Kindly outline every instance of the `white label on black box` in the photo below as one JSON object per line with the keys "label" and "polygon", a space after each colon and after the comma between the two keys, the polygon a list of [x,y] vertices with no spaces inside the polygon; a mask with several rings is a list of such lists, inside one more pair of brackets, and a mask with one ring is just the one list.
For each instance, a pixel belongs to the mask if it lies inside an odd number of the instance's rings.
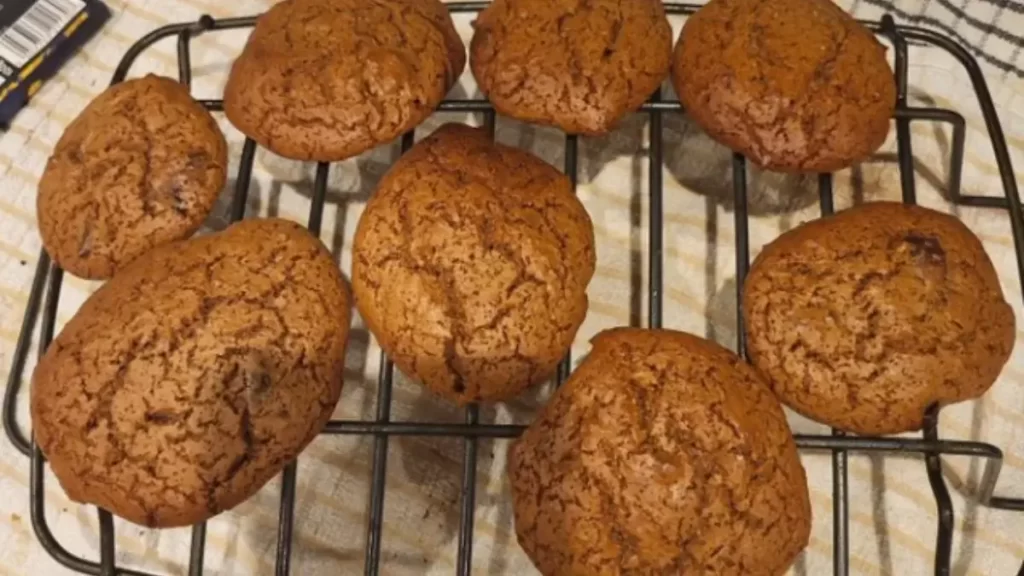
{"label": "white label on black box", "polygon": [[19,69],[60,33],[65,26],[86,7],[83,0],[37,0],[21,17],[7,28],[0,36],[0,56]]}
{"label": "white label on black box", "polygon": [[0,58],[0,85],[4,84],[11,77],[16,75],[17,71],[12,68],[7,62]]}

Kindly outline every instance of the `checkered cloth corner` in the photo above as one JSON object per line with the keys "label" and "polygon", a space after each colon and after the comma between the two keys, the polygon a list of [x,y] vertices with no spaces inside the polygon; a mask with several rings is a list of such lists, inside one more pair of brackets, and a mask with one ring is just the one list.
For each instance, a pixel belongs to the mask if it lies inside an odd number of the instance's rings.
{"label": "checkered cloth corner", "polygon": [[843,3],[856,15],[871,7],[889,12],[901,22],[935,29],[947,33],[972,50],[979,59],[1005,74],[1024,79],[1024,0],[847,0]]}

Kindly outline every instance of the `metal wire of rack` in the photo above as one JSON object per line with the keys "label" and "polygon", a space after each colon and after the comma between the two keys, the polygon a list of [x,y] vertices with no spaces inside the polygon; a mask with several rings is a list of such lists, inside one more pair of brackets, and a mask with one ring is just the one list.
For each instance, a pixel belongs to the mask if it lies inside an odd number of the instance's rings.
{"label": "metal wire of rack", "polygon": [[[898,100],[894,116],[903,202],[916,203],[916,195],[910,126],[913,121],[943,122],[953,127],[948,193],[955,204],[1008,211],[1010,217],[1019,277],[1024,285],[1024,213],[1002,129],[981,69],[971,54],[954,40],[925,28],[897,25],[888,14],[878,22],[862,22],[873,31],[889,39],[894,47]],[[831,435],[796,435],[800,450],[832,452],[834,575],[845,576],[849,571],[847,459],[850,452],[922,454],[938,513],[934,568],[936,575],[950,574],[954,510],[941,470],[942,455],[968,456],[987,460],[976,498],[991,508],[1024,511],[1024,499],[994,496],[1003,456],[999,448],[988,443],[940,439],[937,428],[939,408],[929,409],[921,438],[853,437],[834,430]],[[481,423],[477,406],[466,408],[464,424],[390,421],[394,367],[382,353],[375,420],[331,420],[322,432],[326,435],[366,435],[374,438],[370,507],[365,556],[365,575],[380,573],[385,477],[389,437],[407,435],[461,437],[465,445],[460,497],[460,521],[456,569],[459,576],[471,574],[478,438],[516,438],[524,427]],[[4,396],[3,425],[11,444],[30,459],[30,517],[37,539],[51,557],[66,568],[83,574],[146,576],[155,575],[116,566],[112,516],[99,509],[100,559],[96,561],[72,555],[55,537],[45,518],[44,457],[17,421],[17,402],[37,322],[42,315],[39,350],[42,355],[53,338],[63,273],[41,250]],[[988,197],[960,194],[967,124],[955,110],[908,106],[908,41],[942,48],[965,68],[976,93],[1001,175],[1004,197]],[[659,92],[638,112],[650,116],[649,193],[648,327],[657,328],[662,324],[663,215],[662,210],[662,114],[683,112],[679,101],[663,101]],[[123,82],[137,57],[161,39],[176,37],[180,81],[191,85],[191,39],[208,32],[252,28],[257,17],[218,19],[203,15],[197,22],[169,25],[149,33],[129,49],[114,72],[112,83]],[[742,287],[749,265],[746,159],[737,153],[733,158],[737,286]],[[297,467],[293,462],[282,475],[275,574],[289,575]],[[250,138],[243,148],[229,215],[232,222],[244,219],[256,145]],[[330,166],[320,162],[317,167],[307,228],[315,235],[320,233]],[[484,99],[459,99],[442,102],[439,112],[479,112],[493,136],[496,112]],[[206,528],[204,523],[192,527],[189,576],[202,575]],[[824,218],[833,213],[832,175],[823,173],[818,179],[821,213]],[[564,172],[576,185],[578,137],[566,135]],[[451,13],[476,13],[487,6],[487,1],[447,3]],[[665,1],[666,10],[673,15],[690,15],[701,6]],[[556,383],[561,384],[572,370],[568,356],[559,367]],[[746,356],[741,314],[736,335],[739,354]],[[200,100],[209,111],[223,111],[223,100]],[[414,131],[400,139],[403,153],[414,144]],[[739,289],[736,310],[741,310]]]}

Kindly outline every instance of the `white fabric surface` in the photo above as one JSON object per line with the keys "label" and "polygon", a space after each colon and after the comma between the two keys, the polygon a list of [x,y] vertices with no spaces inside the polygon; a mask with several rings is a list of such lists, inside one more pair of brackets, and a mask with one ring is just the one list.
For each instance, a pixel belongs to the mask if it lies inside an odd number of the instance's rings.
{"label": "white fabric surface", "polygon": [[[7,371],[40,246],[35,224],[35,185],[51,148],[74,115],[108,83],[115,64],[134,39],[165,22],[193,20],[205,12],[219,17],[257,13],[267,1],[215,2],[211,0],[107,0],[116,16],[56,78],[47,84],[0,141],[0,358]],[[735,340],[734,230],[729,187],[730,156],[677,115],[665,115],[665,326],[711,336],[732,347]],[[592,215],[598,235],[599,267],[591,291],[592,307],[574,348],[576,358],[586,351],[588,338],[606,327],[643,322],[646,251],[646,117],[636,116],[610,137],[581,141],[581,198]],[[462,442],[456,439],[392,438],[390,445],[381,574],[453,574],[457,544]],[[852,574],[931,575],[935,533],[935,509],[921,458],[852,456],[850,460],[850,561]],[[301,457],[292,574],[362,574],[372,443],[371,438],[319,438]],[[945,458],[945,474],[956,505],[955,574],[1015,574],[1024,558],[1024,514],[990,510],[972,502],[983,463],[964,458]],[[952,407],[942,412],[942,436],[993,442],[1007,455],[997,493],[1024,497],[1024,348],[1019,346],[997,386],[982,400]],[[912,99],[917,103],[957,109],[968,118],[968,151],[964,171],[964,193],[1002,195],[990,144],[967,76],[952,59],[936,51],[913,48],[911,73]],[[273,574],[279,484],[275,481],[244,505],[210,522],[206,558],[207,574]],[[503,472],[506,442],[481,440],[473,574],[515,575],[536,573],[516,544]],[[0,445],[0,574],[66,574],[36,543],[28,515],[28,462],[5,441]],[[393,145],[333,168],[322,238],[337,254],[343,270],[350,270],[349,242],[367,195],[398,151]],[[815,180],[752,175],[751,253],[783,230],[817,215]],[[250,213],[272,214],[304,222],[312,184],[312,167],[260,153],[250,194]],[[164,574],[186,574],[190,532],[147,530],[117,522],[118,564]],[[826,454],[805,454],[815,514],[811,543],[793,573],[812,575],[832,573],[831,465]],[[349,351],[347,383],[336,416],[353,418],[373,416],[379,349],[358,326]],[[882,153],[862,166],[836,175],[837,208],[861,199],[900,198],[893,134]],[[98,559],[95,509],[69,503],[51,475],[46,484],[47,519],[60,541],[73,553]],[[941,193],[948,171],[949,130],[921,122],[913,127],[920,203],[950,210]],[[955,210],[981,237],[1001,272],[1004,288],[1020,319],[1021,291],[1006,213],[996,210]],[[196,97],[216,96],[247,32],[224,32],[197,39],[193,53]],[[1015,73],[985,68],[1017,167],[1024,167],[1024,83]],[[394,419],[461,421],[462,414],[401,379],[395,385]],[[536,152],[556,166],[563,165],[560,133],[501,120],[498,139]],[[175,75],[174,41],[165,41],[139,58],[131,75],[153,71]],[[542,394],[482,412],[482,421],[528,422]],[[96,285],[67,278],[58,319],[64,323]],[[904,13],[942,17],[943,2],[900,1]],[[437,115],[417,132],[420,139],[442,121],[481,121],[464,113]],[[1017,9],[1004,11],[999,24],[1009,30],[1024,30],[1024,17]],[[242,139],[220,116],[236,164]],[[857,16],[878,18],[880,2],[860,2]],[[793,416],[797,432],[821,432],[823,427]],[[470,39],[469,15],[456,18],[464,40]],[[463,80],[466,93],[475,92],[468,73]],[[25,396],[19,414],[27,422]]]}

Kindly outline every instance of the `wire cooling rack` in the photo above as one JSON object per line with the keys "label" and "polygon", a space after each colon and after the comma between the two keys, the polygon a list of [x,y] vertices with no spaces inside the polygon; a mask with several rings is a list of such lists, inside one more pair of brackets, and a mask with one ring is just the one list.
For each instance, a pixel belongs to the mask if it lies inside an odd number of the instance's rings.
{"label": "wire cooling rack", "polygon": [[[903,202],[915,203],[916,197],[910,124],[915,121],[943,122],[952,126],[950,197],[958,204],[1009,212],[1019,275],[1024,285],[1024,216],[1005,139],[981,68],[967,50],[948,37],[923,28],[897,25],[888,14],[878,22],[862,22],[893,43],[898,98],[895,118]],[[836,430],[830,435],[796,435],[799,449],[832,452],[835,576],[845,576],[849,570],[847,458],[850,452],[922,454],[938,513],[934,566],[936,575],[950,574],[954,511],[941,471],[941,455],[960,455],[986,459],[977,499],[988,507],[1024,511],[1024,499],[998,497],[993,494],[1002,464],[1002,451],[987,443],[940,439],[937,430],[939,411],[935,406],[927,412],[922,438],[849,437]],[[427,422],[394,422],[390,420],[393,365],[383,356],[378,381],[376,420],[333,420],[322,432],[329,435],[368,435],[374,438],[370,508],[365,556],[365,575],[379,574],[388,437],[399,435],[463,437],[465,446],[460,498],[460,521],[456,570],[459,576],[471,574],[478,438],[510,438],[520,435],[523,426],[480,424],[477,406],[466,408],[464,425]],[[40,354],[52,341],[63,273],[43,251],[40,255],[4,398],[3,424],[10,441],[31,460],[30,476],[31,522],[41,545],[59,564],[83,574],[149,576],[154,575],[115,566],[113,517],[100,509],[100,561],[73,556],[55,537],[45,519],[44,458],[16,421],[17,397],[22,392],[26,360],[41,309]],[[907,103],[908,41],[940,47],[961,63],[970,77],[990,136],[1003,185],[1004,197],[984,197],[959,193],[965,147],[966,123],[958,112],[937,108],[910,107]],[[663,211],[662,206],[662,114],[683,112],[679,101],[663,101],[658,93],[641,109],[650,119],[648,326],[658,329],[662,322]],[[190,40],[207,32],[252,28],[257,17],[219,19],[204,16],[194,23],[169,25],[150,33],[129,49],[114,73],[112,83],[122,82],[138,56],[162,38],[176,37],[180,81],[191,84]],[[740,155],[733,155],[736,248],[737,308],[749,264],[746,160]],[[297,468],[293,462],[282,475],[275,573],[280,576],[289,574]],[[244,218],[256,145],[250,138],[244,144],[230,212],[232,222]],[[317,236],[320,232],[330,165],[322,162],[317,168],[307,228]],[[487,100],[461,99],[442,102],[439,111],[483,113],[486,125],[493,135],[495,113]],[[192,528],[189,576],[203,574],[205,523]],[[832,175],[823,174],[818,177],[821,214],[826,217],[833,212]],[[577,178],[577,136],[565,136],[565,172],[575,185]],[[459,2],[446,5],[452,13],[479,12],[489,2]],[[669,14],[690,15],[701,6],[665,1]],[[558,368],[557,381],[560,385],[568,376],[572,365],[567,357]],[[742,318],[738,318],[737,343],[740,354],[746,356]],[[210,111],[223,111],[223,100],[201,100]],[[401,139],[403,152],[413,146],[412,132]]]}

